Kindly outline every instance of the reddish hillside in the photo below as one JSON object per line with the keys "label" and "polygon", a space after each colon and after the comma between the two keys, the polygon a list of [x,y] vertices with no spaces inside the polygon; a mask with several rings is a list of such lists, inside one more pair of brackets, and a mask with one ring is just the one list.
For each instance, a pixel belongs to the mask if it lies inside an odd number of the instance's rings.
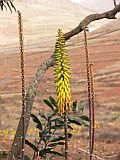
{"label": "reddish hillside", "polygon": [[[96,111],[95,117],[99,127],[96,129],[95,138],[96,136],[95,148],[96,154],[102,157],[112,156],[116,154],[120,150],[119,139],[119,134],[120,130],[119,126],[120,124],[120,120],[119,116],[120,112],[119,104],[120,98],[119,91],[120,93],[120,67],[119,63],[120,61],[119,57],[120,49],[119,41],[120,33],[118,37],[117,35],[112,33],[89,40],[89,44],[90,62],[94,64],[93,71],[94,69],[94,80],[95,96],[96,106],[95,113]],[[1,118],[1,129],[5,129],[16,128],[17,123],[18,123],[21,110],[20,77],[20,72],[19,57],[14,54],[7,55],[2,55],[0,60],[1,64],[1,69],[0,76],[1,78],[0,82],[1,102],[0,112],[2,113]],[[82,33],[80,36],[72,39],[71,40],[68,45],[71,64],[71,82],[72,100],[77,100],[82,103],[85,107],[85,111],[87,111],[87,82],[86,78],[85,57]],[[43,104],[42,100],[50,95],[55,96],[53,69],[52,68],[47,71],[42,80],[40,84],[38,89],[36,98],[34,103],[32,112],[37,114],[39,110],[47,112],[47,107]],[[52,54],[52,49],[44,52],[38,53],[32,52],[25,57],[26,61],[25,67],[26,90],[31,83],[34,77],[34,75],[39,65]],[[86,139],[82,138],[79,142],[76,138],[71,142],[76,144],[70,150],[76,152],[80,146],[86,150],[87,144]],[[11,140],[9,144],[2,140],[2,149],[10,149]],[[82,137],[85,137],[86,133],[84,130],[80,133]],[[90,35],[87,37],[91,38]],[[110,151],[112,147],[112,152]]]}
{"label": "reddish hillside", "polygon": [[[119,94],[120,86],[119,88],[120,71],[119,73],[120,68],[119,61],[120,61],[119,56],[120,45],[119,44],[119,32],[117,35],[112,33],[95,38],[95,32],[93,35],[89,35],[89,44],[90,60],[94,65],[95,87],[96,101],[98,105],[105,105],[110,106],[119,105],[120,98]],[[14,107],[17,107],[16,104],[20,104],[16,97],[20,97],[20,89],[21,91],[20,82],[20,70],[19,55],[14,54],[2,54],[0,58],[1,64],[1,70],[0,75],[1,78],[0,83],[1,81],[0,91],[2,100],[2,104],[3,108],[6,108],[7,112],[11,112]],[[68,44],[69,54],[70,54],[72,78],[71,79],[71,84],[73,99],[74,100],[76,99],[85,103],[87,102],[87,87],[86,78],[85,57],[83,41],[83,37],[81,34],[81,38],[77,37],[72,39]],[[26,81],[26,90],[32,81],[35,73],[40,63],[41,63],[50,56],[54,52],[50,48],[48,51],[42,52],[35,52],[31,51],[28,55],[27,53],[25,59],[26,63],[25,65],[26,69],[25,73]],[[53,80],[53,69],[49,69],[43,78],[40,84],[36,100],[34,104],[35,108],[39,110],[40,103],[44,96],[44,98],[49,95],[55,95],[55,92]],[[39,101],[40,96],[42,99]],[[18,111],[18,108],[15,109]],[[14,114],[11,115],[14,117]],[[46,40],[46,44],[48,43]]]}

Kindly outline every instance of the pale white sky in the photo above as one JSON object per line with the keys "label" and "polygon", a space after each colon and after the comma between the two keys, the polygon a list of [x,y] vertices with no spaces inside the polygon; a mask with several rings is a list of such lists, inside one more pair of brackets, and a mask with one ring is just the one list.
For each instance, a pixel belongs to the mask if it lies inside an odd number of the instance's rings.
{"label": "pale white sky", "polygon": [[[114,5],[113,0],[70,0],[73,2],[78,3],[86,8],[90,9],[91,10],[100,11],[104,11],[108,10],[113,9]],[[120,3],[120,0],[116,0],[117,3]]]}
{"label": "pale white sky", "polygon": [[70,0],[74,2],[79,2],[83,0]]}

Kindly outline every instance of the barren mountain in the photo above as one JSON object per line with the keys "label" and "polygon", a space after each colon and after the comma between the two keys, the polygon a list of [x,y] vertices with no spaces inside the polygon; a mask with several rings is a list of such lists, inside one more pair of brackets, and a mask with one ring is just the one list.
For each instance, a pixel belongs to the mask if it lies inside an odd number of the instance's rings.
{"label": "barren mountain", "polygon": [[[38,43],[42,40],[44,42],[50,38],[47,38],[54,35],[54,38],[51,40],[55,40],[55,36],[58,28],[62,28],[64,32],[68,31],[77,25],[78,25],[81,20],[86,16],[93,12],[78,5],[73,3],[69,0],[23,0],[21,1],[15,1],[15,5],[17,9],[21,11],[23,18],[24,33],[24,37],[26,49],[26,51],[29,51],[29,47],[31,50],[33,45],[33,47],[39,46],[39,47],[43,48],[44,44],[43,43],[41,47]],[[10,51],[9,52],[14,50],[17,51],[18,45],[17,47],[18,42],[17,19],[17,15],[18,14],[13,11],[12,15],[9,11],[7,13],[4,9],[3,13],[1,10],[0,17],[0,33],[2,41],[1,40],[0,47],[0,51],[4,53],[4,50]]]}
{"label": "barren mountain", "polygon": [[119,31],[120,33],[120,18],[115,19],[117,20],[112,20],[112,21],[105,25],[102,26],[104,27],[101,27],[99,31],[103,30],[103,31],[107,33],[108,32],[114,32]]}

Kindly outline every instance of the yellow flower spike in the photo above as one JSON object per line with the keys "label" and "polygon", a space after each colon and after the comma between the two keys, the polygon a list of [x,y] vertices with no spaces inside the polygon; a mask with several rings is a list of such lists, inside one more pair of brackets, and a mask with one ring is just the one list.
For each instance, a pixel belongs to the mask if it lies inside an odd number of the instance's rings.
{"label": "yellow flower spike", "polygon": [[[54,71],[56,76],[55,77],[56,88],[57,96],[58,108],[61,115],[66,111],[68,112],[71,109],[70,106],[71,95],[70,90],[70,75],[69,75],[70,73],[69,68],[70,70],[69,63],[69,59],[67,54],[67,50],[65,48],[65,40],[62,32],[59,28],[58,32],[56,45],[54,59],[55,57],[55,62]],[[66,110],[65,108],[66,106]]]}

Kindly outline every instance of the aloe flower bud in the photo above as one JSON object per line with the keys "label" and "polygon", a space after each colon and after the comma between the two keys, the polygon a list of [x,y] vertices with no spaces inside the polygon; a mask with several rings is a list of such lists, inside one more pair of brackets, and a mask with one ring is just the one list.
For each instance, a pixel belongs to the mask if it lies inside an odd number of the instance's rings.
{"label": "aloe flower bud", "polygon": [[58,108],[60,113],[62,114],[66,111],[70,111],[71,108],[70,107],[71,96],[70,87],[70,73],[69,68],[70,70],[69,64],[69,60],[67,52],[65,48],[65,40],[62,32],[59,28],[58,32],[56,45],[54,59],[55,57],[55,61],[54,70],[56,76],[55,79],[57,95]]}

